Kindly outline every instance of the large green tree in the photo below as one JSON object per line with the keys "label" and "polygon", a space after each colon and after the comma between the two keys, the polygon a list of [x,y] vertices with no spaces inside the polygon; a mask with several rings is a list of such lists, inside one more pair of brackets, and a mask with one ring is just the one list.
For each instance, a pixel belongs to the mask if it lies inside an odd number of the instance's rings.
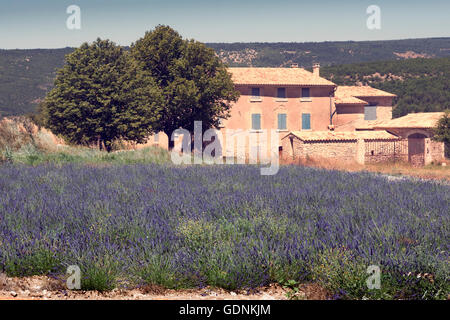
{"label": "large green tree", "polygon": [[232,101],[238,100],[239,94],[235,88],[226,67],[215,54],[214,50],[197,41],[184,39],[174,30],[167,26],[159,25],[131,46],[131,55],[143,73],[157,82],[158,92],[162,92],[162,114],[155,127],[169,136],[169,146],[173,147],[173,143],[170,139],[172,132],[181,127],[193,133],[194,121],[203,121],[203,128],[218,128],[220,119],[228,119]]}
{"label": "large green tree", "polygon": [[150,133],[154,131],[152,125],[159,120],[162,95],[152,76],[139,68],[123,49],[108,40],[97,39],[93,44],[84,43],[72,53],[66,56],[66,64],[58,72],[54,87],[46,97],[43,107],[44,125],[55,133],[61,135],[70,142],[78,144],[90,144],[97,143],[101,150],[104,145],[107,151],[111,151],[112,142],[117,139],[127,140],[139,143],[145,142]]}

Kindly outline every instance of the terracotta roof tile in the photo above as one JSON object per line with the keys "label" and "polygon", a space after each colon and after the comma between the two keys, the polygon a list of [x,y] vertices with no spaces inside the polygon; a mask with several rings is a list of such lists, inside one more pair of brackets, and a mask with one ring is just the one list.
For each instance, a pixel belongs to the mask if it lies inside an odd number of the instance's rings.
{"label": "terracotta roof tile", "polygon": [[361,139],[366,140],[397,140],[398,137],[389,133],[385,131],[349,131],[345,132],[327,131],[293,131],[286,135],[283,139],[291,135],[293,135],[303,141],[348,141]]}
{"label": "terracotta roof tile", "polygon": [[369,103],[365,101],[357,98],[355,97],[350,96],[348,97],[335,97],[335,104],[353,104],[362,105],[366,105]]}
{"label": "terracotta roof tile", "polygon": [[359,98],[370,97],[396,97],[396,95],[391,93],[386,92],[378,89],[373,88],[369,86],[338,86],[338,87],[335,93],[335,96],[340,98],[349,97],[355,97]]}
{"label": "terracotta roof tile", "polygon": [[412,113],[402,117],[390,120],[382,121],[372,124],[372,128],[431,128],[435,127],[438,121],[444,114],[444,112],[431,112],[427,113]]}
{"label": "terracotta roof tile", "polygon": [[316,75],[302,68],[229,68],[228,70],[232,75],[232,79],[235,84],[256,85],[298,85],[321,86],[336,86],[334,83]]}

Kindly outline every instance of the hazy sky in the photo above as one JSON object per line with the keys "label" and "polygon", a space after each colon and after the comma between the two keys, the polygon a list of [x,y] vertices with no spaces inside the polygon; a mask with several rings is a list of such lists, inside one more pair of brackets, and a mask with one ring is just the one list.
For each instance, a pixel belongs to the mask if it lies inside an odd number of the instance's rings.
{"label": "hazy sky", "polygon": [[[292,42],[362,40],[377,40],[450,36],[450,0],[444,0],[317,0],[308,1],[298,0],[230,0],[224,1],[204,0],[19,0],[0,0],[0,48],[57,48],[69,46],[77,46],[86,41],[91,42],[98,37],[110,39],[121,45],[128,45],[159,24],[170,25],[187,38],[192,38],[205,42]],[[381,30],[369,30],[366,25],[367,16],[366,10],[369,5],[378,5],[381,9]],[[81,8],[81,30],[69,30],[66,26],[66,21],[69,16],[66,12],[67,7],[74,4]]]}

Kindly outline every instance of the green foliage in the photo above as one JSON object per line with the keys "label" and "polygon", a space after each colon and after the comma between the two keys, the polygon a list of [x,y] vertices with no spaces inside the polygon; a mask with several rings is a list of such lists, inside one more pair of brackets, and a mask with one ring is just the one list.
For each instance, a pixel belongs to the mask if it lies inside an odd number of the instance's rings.
{"label": "green foliage", "polygon": [[439,120],[437,126],[434,130],[434,135],[433,139],[437,141],[444,142],[445,146],[445,154],[447,158],[450,158],[450,110],[446,110],[444,116],[440,119]]}
{"label": "green foliage", "polygon": [[154,78],[162,95],[162,116],[155,125],[156,129],[164,132],[170,136],[174,130],[181,127],[193,132],[194,121],[202,121],[204,128],[218,127],[220,118],[225,118],[229,117],[230,103],[237,100],[239,93],[235,89],[230,75],[227,71],[226,67],[215,55],[214,51],[203,44],[193,40],[185,40],[175,31],[169,27],[160,25],[152,31],[148,32],[131,47],[131,55],[136,62],[144,78],[147,77]]}
{"label": "green foliage", "polygon": [[4,50],[0,50],[0,119],[2,116],[23,115],[35,112],[38,104],[45,96],[48,91],[52,86],[56,73],[56,69],[62,67],[64,62],[64,56],[74,50],[71,48],[65,48],[61,49]]}
{"label": "green foliage", "polygon": [[344,248],[337,248],[333,249],[329,249],[317,256],[316,261],[312,264],[311,271],[311,276],[312,280],[322,285],[332,292],[342,292],[346,298],[351,298],[362,297],[367,289],[366,280],[368,276],[365,272],[367,266],[362,263],[350,252]]}
{"label": "green foliage", "polygon": [[448,101],[450,101],[450,57],[437,59],[412,59],[401,61],[388,61],[345,65],[322,68],[321,75],[339,85],[368,85],[398,95],[393,112],[393,117],[399,117],[414,112],[432,112],[443,111],[448,108]]}
{"label": "green foliage", "polygon": [[[92,45],[85,43],[72,53],[66,56],[66,64],[58,73],[54,87],[47,96],[43,107],[44,125],[56,134],[60,134],[69,142],[79,144],[89,144],[98,143],[100,148],[104,145],[108,151],[112,151],[112,142],[117,139],[123,139],[143,143],[152,131],[152,123],[158,120],[159,116],[158,108],[159,104],[157,93],[150,77],[141,77],[123,49],[108,40],[97,39]],[[143,87],[149,89],[144,91]]]}
{"label": "green foliage", "polygon": [[[297,43],[293,42],[289,43],[284,42],[272,43],[211,43],[207,45],[212,48],[223,57],[230,66],[289,67],[291,63],[298,63],[299,66],[310,67],[315,62],[320,62],[322,66],[326,66],[388,60],[403,59],[398,55],[409,51],[429,57],[434,57],[436,58],[448,56],[449,52],[446,49],[450,47],[450,38],[445,38],[412,39],[398,40],[376,41],[364,41],[316,42]],[[248,57],[247,50],[253,50],[257,53],[255,58]],[[237,55],[248,58],[243,62],[233,59]]]}
{"label": "green foliage", "polygon": [[110,266],[101,265],[97,264],[93,264],[86,267],[81,270],[82,279],[81,280],[81,290],[96,290],[101,292],[105,291],[109,291],[115,288],[117,284],[117,276],[116,272],[114,268]]}
{"label": "green foliage", "polygon": [[62,147],[57,151],[51,151],[37,150],[31,154],[23,151],[11,152],[11,162],[25,164],[34,166],[46,163],[62,164],[73,163],[77,163],[99,165],[103,164],[108,165],[145,164],[154,163],[162,164],[170,162],[170,156],[167,150],[157,147],[149,147],[137,150],[133,150],[107,153],[106,151],[101,151],[83,147],[76,148],[74,147]]}
{"label": "green foliage", "polygon": [[436,127],[434,130],[434,140],[443,142],[448,143],[450,143],[450,110],[446,110],[442,118],[440,118]]}
{"label": "green foliage", "polygon": [[290,279],[292,280],[280,281],[280,283],[283,287],[283,289],[288,290],[286,294],[286,297],[290,300],[300,300],[302,297],[299,287],[300,283],[295,280],[294,280]]}
{"label": "green foliage", "polygon": [[195,286],[191,280],[186,276],[180,273],[176,273],[174,266],[171,262],[171,258],[167,256],[150,255],[147,260],[142,267],[137,270],[137,273],[141,280],[142,280],[147,284],[156,284],[164,287],[170,289],[174,289],[191,288]]}
{"label": "green foliage", "polygon": [[21,276],[21,277],[28,276],[47,274],[53,271],[53,272],[60,268],[60,259],[52,252],[48,250],[40,249],[36,249],[30,253],[20,258],[17,258],[13,260],[9,260],[6,264],[4,268],[7,275],[16,277]]}
{"label": "green foliage", "polygon": [[[211,43],[206,45],[222,56],[224,62],[231,66],[249,66],[272,67],[289,66],[292,62],[304,67],[309,67],[315,62],[320,62],[322,67],[365,62],[395,60],[413,63],[415,59],[405,60],[394,53],[411,51],[434,58],[438,58],[448,56],[450,44],[450,38],[430,38],[426,39],[416,39],[381,41],[302,43]],[[72,47],[62,49],[8,50],[0,50],[0,116],[22,115],[28,114],[34,117],[38,113],[36,108],[51,87],[55,77],[55,70],[64,66],[64,56],[74,51]],[[411,110],[423,108],[422,102],[410,107]],[[237,55],[249,58],[242,61],[232,59]],[[255,50],[256,58],[249,57],[248,50]],[[437,84],[433,84],[420,93],[425,93]],[[427,79],[423,79],[426,86]]]}

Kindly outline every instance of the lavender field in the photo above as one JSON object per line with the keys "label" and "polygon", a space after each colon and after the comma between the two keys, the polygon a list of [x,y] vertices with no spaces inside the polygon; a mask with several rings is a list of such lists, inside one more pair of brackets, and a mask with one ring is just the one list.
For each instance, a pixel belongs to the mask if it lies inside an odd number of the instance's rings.
{"label": "lavender field", "polygon": [[[250,166],[199,166],[177,167],[161,165],[112,165],[94,166],[67,164],[30,166],[0,165],[0,270],[11,276],[27,276],[37,274],[63,276],[68,265],[79,265],[82,272],[82,289],[106,290],[121,286],[137,286],[141,284],[156,284],[171,288],[214,286],[228,289],[260,287],[274,282],[283,283],[290,280],[319,283],[336,298],[427,299],[446,299],[449,292],[450,186],[430,182],[392,181],[366,173],[347,173],[284,165],[276,176],[261,176],[258,168]],[[367,289],[367,268],[370,264],[381,267],[381,289]]]}

